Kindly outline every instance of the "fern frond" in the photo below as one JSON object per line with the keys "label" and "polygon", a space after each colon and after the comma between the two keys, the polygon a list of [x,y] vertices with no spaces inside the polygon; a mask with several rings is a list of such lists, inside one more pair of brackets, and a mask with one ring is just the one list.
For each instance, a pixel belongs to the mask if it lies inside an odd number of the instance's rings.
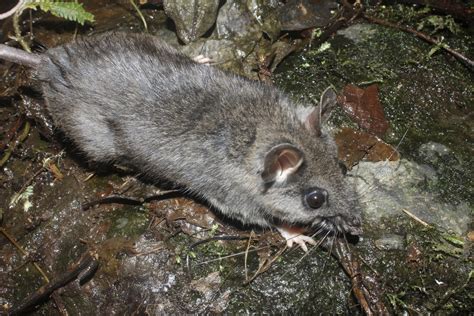
{"label": "fern frond", "polygon": [[25,8],[35,9],[39,8],[43,11],[48,12],[48,11],[55,16],[63,18],[68,20],[77,22],[83,25],[85,21],[92,22],[94,21],[94,17],[90,12],[85,11],[81,3],[73,2],[69,2],[50,0],[28,0],[25,4]]}

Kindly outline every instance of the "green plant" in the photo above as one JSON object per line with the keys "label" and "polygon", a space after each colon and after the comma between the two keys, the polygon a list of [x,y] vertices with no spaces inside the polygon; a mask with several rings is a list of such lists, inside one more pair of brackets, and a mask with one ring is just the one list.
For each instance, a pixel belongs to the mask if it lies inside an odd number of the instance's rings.
{"label": "green plant", "polygon": [[50,0],[27,0],[24,5],[23,9],[31,9],[35,10],[39,8],[41,10],[45,12],[49,12],[53,15],[68,20],[76,22],[82,25],[86,22],[94,22],[94,15],[84,10],[82,3],[78,3],[77,1],[71,2],[60,1]]}
{"label": "green plant", "polygon": [[45,12],[49,12],[53,15],[68,20],[76,22],[82,25],[86,22],[94,22],[94,16],[90,13],[84,10],[82,4],[77,2],[77,0],[68,2],[64,1],[50,0],[19,0],[19,4],[15,7],[16,9],[13,15],[13,24],[15,32],[15,38],[26,51],[30,52],[31,50],[21,35],[19,19],[24,10],[29,9],[35,10],[39,9]]}
{"label": "green plant", "polygon": [[419,31],[425,28],[430,28],[433,30],[429,33],[432,35],[442,30],[447,30],[454,34],[458,34],[460,31],[460,27],[451,16],[442,17],[442,16],[431,15],[426,17],[419,22],[417,26],[417,30]]}

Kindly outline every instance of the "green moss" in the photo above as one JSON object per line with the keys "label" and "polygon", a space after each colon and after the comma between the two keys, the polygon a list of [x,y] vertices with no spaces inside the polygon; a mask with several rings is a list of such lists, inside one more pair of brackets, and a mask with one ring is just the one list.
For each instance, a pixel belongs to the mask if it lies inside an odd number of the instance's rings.
{"label": "green moss", "polygon": [[110,229],[107,234],[107,238],[122,237],[127,237],[132,239],[139,236],[144,233],[147,227],[149,220],[147,214],[142,207],[132,207],[124,206],[118,209],[117,209],[110,213],[111,217],[110,219],[112,223]]}

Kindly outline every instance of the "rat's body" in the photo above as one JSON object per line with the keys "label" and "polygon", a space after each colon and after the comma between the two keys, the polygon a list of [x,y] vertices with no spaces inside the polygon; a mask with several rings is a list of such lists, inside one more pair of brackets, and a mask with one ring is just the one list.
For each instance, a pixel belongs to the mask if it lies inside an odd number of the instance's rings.
{"label": "rat's body", "polygon": [[[243,223],[264,226],[310,226],[357,234],[360,230],[360,217],[354,192],[345,183],[337,163],[335,145],[330,137],[321,136],[317,109],[311,112],[293,104],[283,93],[270,86],[242,78],[195,62],[152,36],[118,33],[89,38],[52,49],[24,63],[34,66],[49,111],[55,124],[92,160],[100,162],[116,162],[134,166],[141,173],[156,180],[169,180],[188,189],[194,194],[206,199],[226,216],[239,220]],[[316,191],[311,198],[322,205],[308,206],[308,193]],[[5,50],[0,50],[0,58],[6,58]]]}

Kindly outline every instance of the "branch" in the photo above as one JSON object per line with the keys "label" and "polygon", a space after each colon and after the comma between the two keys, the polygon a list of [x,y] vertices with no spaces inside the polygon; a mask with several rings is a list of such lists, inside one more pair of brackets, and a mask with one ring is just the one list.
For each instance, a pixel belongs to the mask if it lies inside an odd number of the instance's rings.
{"label": "branch", "polygon": [[457,58],[468,66],[470,70],[474,70],[474,61],[470,59],[462,54],[437,40],[424,33],[417,31],[414,29],[397,24],[369,16],[364,14],[363,17],[370,22],[373,23],[393,28],[401,30],[405,32],[413,34],[423,40],[432,44],[439,45],[443,49],[449,53]]}
{"label": "branch", "polygon": [[18,2],[13,8],[6,12],[0,14],[0,20],[6,19],[7,18],[15,13],[23,4],[25,0],[19,0]]}

